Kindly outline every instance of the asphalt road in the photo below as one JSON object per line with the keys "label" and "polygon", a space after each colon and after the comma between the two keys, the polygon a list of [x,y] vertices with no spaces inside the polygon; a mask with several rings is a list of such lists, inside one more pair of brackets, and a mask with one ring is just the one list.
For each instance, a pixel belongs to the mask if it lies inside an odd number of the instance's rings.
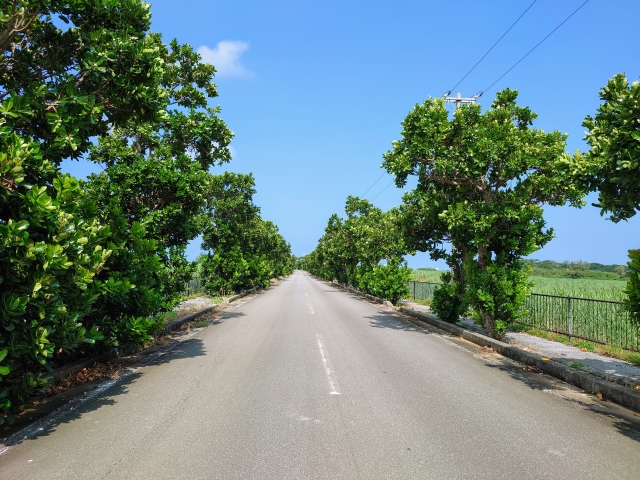
{"label": "asphalt road", "polygon": [[118,381],[105,384],[81,402],[69,406],[0,455],[0,479],[95,479],[244,478],[267,479],[310,478],[598,478],[640,478],[640,442],[636,430],[621,427],[612,419],[509,372],[460,344],[438,334],[421,331],[401,320],[386,307],[372,304],[298,272],[278,285],[229,307],[217,324],[203,328]]}

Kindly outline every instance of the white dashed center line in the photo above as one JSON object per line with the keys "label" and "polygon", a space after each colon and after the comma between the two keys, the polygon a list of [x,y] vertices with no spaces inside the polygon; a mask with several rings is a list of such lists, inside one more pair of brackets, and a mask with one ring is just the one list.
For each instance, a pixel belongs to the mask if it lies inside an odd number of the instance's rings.
{"label": "white dashed center line", "polygon": [[334,378],[334,374],[331,367],[331,364],[328,353],[325,348],[322,341],[322,335],[317,333],[317,340],[321,355],[323,364],[329,385],[331,395],[340,395],[340,393],[337,389],[337,383]]}

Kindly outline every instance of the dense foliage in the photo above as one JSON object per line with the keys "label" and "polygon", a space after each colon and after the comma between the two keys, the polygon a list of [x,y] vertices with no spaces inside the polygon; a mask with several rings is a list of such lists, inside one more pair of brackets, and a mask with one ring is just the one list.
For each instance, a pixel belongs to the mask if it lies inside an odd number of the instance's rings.
{"label": "dense foliage", "polygon": [[[0,5],[0,44],[3,48],[0,75],[0,423],[13,417],[29,396],[47,387],[50,369],[79,356],[111,347],[142,344],[161,327],[158,313],[173,308],[194,270],[184,255],[186,244],[209,227],[218,178],[207,171],[211,166],[230,161],[228,146],[233,134],[207,103],[218,94],[213,81],[215,67],[202,63],[191,47],[174,42],[165,46],[159,34],[151,34],[149,5],[139,0],[77,0],[73,2],[27,0]],[[251,234],[264,253],[244,283],[265,285],[265,275],[282,275],[290,271],[281,265],[291,263],[288,247],[273,224],[261,220]],[[60,172],[62,160],[88,158],[104,169],[84,182]]]}
{"label": "dense foliage", "polygon": [[[480,312],[485,326],[491,335],[498,336],[502,327],[517,316],[527,291],[527,281],[518,260],[540,248],[552,238],[552,231],[545,228],[542,212],[542,205],[580,204],[585,191],[572,181],[573,165],[582,158],[578,155],[571,157],[564,153],[566,137],[556,131],[548,133],[530,127],[537,116],[530,109],[516,105],[517,92],[508,89],[498,93],[490,109],[483,113],[478,104],[459,107],[451,119],[442,99],[430,99],[414,108],[403,122],[402,139],[393,143],[393,149],[385,155],[385,166],[390,173],[395,174],[397,185],[404,185],[409,175],[418,176],[418,187],[404,198],[405,231],[416,238],[408,243],[431,252],[434,258],[446,258],[452,269],[451,282],[462,282],[460,302],[466,302]],[[443,241],[450,241],[454,247],[450,253],[441,248]]]}
{"label": "dense foliage", "polygon": [[627,298],[625,302],[631,314],[632,318],[636,320],[636,322],[640,323],[640,249],[630,250],[629,255],[630,260],[628,264],[630,271],[630,279],[624,291],[627,296]]}
{"label": "dense foliage", "polygon": [[214,177],[207,171],[211,166],[231,160],[228,147],[233,135],[217,115],[220,109],[208,107],[208,101],[218,95],[213,80],[214,66],[200,63],[199,56],[187,45],[180,45],[174,40],[169,47],[163,45],[160,50],[164,64],[159,84],[165,95],[166,103],[161,115],[152,120],[131,119],[100,138],[88,158],[104,167],[102,172],[89,177],[86,187],[96,206],[95,214],[101,222],[111,226],[113,252],[96,280],[110,283],[110,290],[96,300],[90,319],[93,324],[100,326],[109,344],[119,345],[123,331],[117,327],[126,318],[139,323],[149,316],[172,307],[180,297],[180,293],[193,274],[193,267],[183,256],[187,243],[203,231],[205,204],[209,187]]}
{"label": "dense foliage", "polygon": [[453,280],[453,276],[451,272],[443,272],[440,276],[441,286],[434,291],[431,307],[441,320],[452,323],[454,323],[467,311],[468,307],[464,299],[464,293],[465,283]]}
{"label": "dense foliage", "polygon": [[202,264],[202,274],[206,288],[211,294],[222,295],[254,287],[267,287],[271,278],[289,275],[295,266],[295,259],[291,253],[290,246],[280,234],[276,225],[261,218],[259,214],[260,210],[253,202],[254,188],[255,184],[252,175],[226,173],[213,178],[209,185],[207,206],[207,224],[204,234],[203,248],[209,251]]}
{"label": "dense foliage", "polygon": [[586,173],[585,177],[592,191],[598,191],[598,202],[597,207],[601,208],[601,214],[610,213],[613,221],[625,220],[635,215],[640,208],[640,82],[635,81],[630,85],[625,75],[619,74],[614,76],[600,92],[602,102],[594,118],[588,115],[582,125],[588,129],[585,139],[591,148],[586,154],[587,160],[585,167],[580,173]]}
{"label": "dense foliage", "polygon": [[398,213],[395,209],[385,212],[373,206],[369,201],[349,196],[345,207],[346,219],[332,215],[316,249],[301,261],[303,268],[316,276],[356,287],[366,292],[389,300],[394,303],[408,295],[408,283],[410,279],[410,272],[403,258],[407,250],[402,233],[398,227]]}
{"label": "dense foliage", "polygon": [[[640,208],[640,82],[636,81],[630,83],[624,74],[616,74],[600,92],[602,102],[594,118],[588,115],[583,124],[588,130],[586,140],[591,148],[586,155],[587,160],[586,167],[577,170],[578,178],[588,185],[589,189],[598,192],[598,203],[593,205],[601,209],[601,214],[610,213],[609,219],[615,222],[633,217]],[[629,250],[629,280],[625,291],[628,296],[627,305],[634,319],[640,324],[640,273],[638,269],[638,250]]]}
{"label": "dense foliage", "polygon": [[[151,119],[158,115],[163,105],[163,97],[159,84],[162,68],[159,37],[148,33],[150,15],[147,4],[132,0],[124,2],[79,0],[70,4],[56,1],[27,1],[5,4],[0,14],[0,41],[3,51],[0,67],[0,281],[2,288],[0,315],[2,326],[0,333],[0,409],[10,420],[27,396],[47,385],[45,371],[53,361],[79,347],[104,340],[101,331],[83,322],[96,299],[107,286],[97,284],[93,279],[104,267],[112,252],[109,227],[85,212],[92,210],[90,198],[76,179],[60,173],[59,164],[64,158],[80,158],[91,145],[91,138],[106,134],[109,128],[134,118]],[[68,26],[64,31],[53,24],[52,15],[61,18]]]}

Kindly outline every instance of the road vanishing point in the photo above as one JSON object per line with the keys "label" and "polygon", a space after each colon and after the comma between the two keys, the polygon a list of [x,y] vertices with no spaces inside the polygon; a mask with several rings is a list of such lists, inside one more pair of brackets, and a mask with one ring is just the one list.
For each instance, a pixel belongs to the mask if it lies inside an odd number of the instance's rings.
{"label": "road vanishing point", "polygon": [[118,379],[102,384],[85,397],[36,423],[22,443],[6,448],[0,456],[0,479],[333,479],[437,479],[499,478],[640,479],[640,433],[616,414],[571,387],[537,374],[528,375],[516,364],[440,332],[418,328],[390,308],[372,303],[298,271],[277,285],[229,306],[212,325],[193,331]]}

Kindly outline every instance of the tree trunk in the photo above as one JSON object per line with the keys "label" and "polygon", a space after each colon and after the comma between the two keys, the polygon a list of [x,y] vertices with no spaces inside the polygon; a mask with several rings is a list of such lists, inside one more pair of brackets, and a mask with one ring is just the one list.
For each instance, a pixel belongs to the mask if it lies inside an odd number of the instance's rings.
{"label": "tree trunk", "polygon": [[[496,339],[502,339],[501,335],[496,332],[496,322],[494,316],[486,309],[484,305],[480,304],[478,307],[483,320],[484,327],[490,337]],[[489,253],[486,246],[478,246],[478,262],[479,270],[486,273],[486,266]]]}
{"label": "tree trunk", "polygon": [[464,286],[466,282],[466,273],[464,269],[464,262],[466,261],[468,253],[467,247],[463,245],[464,246],[456,246],[454,251],[453,260],[451,267],[452,278],[454,282],[456,282]]}
{"label": "tree trunk", "polygon": [[502,339],[502,336],[496,332],[495,327],[495,319],[492,314],[487,311],[483,306],[479,306],[480,313],[482,318],[484,327],[487,332],[488,336],[495,339],[500,340]]}

